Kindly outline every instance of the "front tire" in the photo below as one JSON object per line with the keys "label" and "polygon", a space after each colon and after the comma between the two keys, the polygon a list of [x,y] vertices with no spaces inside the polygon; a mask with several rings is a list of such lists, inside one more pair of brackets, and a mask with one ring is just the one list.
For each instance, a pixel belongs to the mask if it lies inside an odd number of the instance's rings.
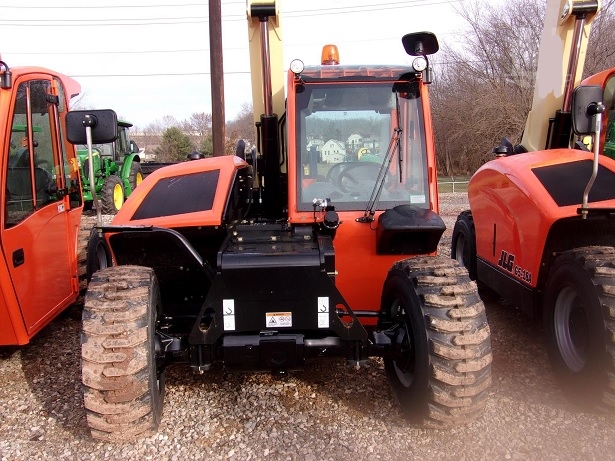
{"label": "front tire", "polygon": [[549,354],[554,371],[566,396],[572,401],[584,406],[615,409],[615,340],[613,336],[615,329],[615,249],[611,247],[585,247],[565,252],[556,259],[545,288],[544,307],[544,318]]}
{"label": "front tire", "polygon": [[101,193],[101,210],[103,214],[116,214],[121,208],[125,200],[124,187],[121,179],[116,175],[110,175],[104,182]]}
{"label": "front tire", "polygon": [[482,413],[491,382],[491,351],[490,332],[483,303],[478,295],[476,284],[470,281],[465,268],[459,267],[457,262],[442,256],[416,258],[397,262],[391,269],[384,284],[381,307],[386,320],[380,326],[391,337],[395,353],[394,358],[384,358],[385,370],[391,388],[401,407],[402,411],[411,422],[430,427],[441,427],[470,422]]}
{"label": "front tire", "polygon": [[127,441],[153,433],[159,426],[163,405],[165,376],[163,367],[157,363],[156,348],[156,322],[160,312],[160,294],[158,282],[153,269],[139,266],[115,266],[96,272],[93,276],[86,295],[81,338],[82,350],[82,376],[84,403],[86,410],[87,422],[94,438],[112,442]]}
{"label": "front tire", "polygon": [[90,233],[87,248],[86,274],[87,282],[89,283],[93,274],[99,270],[104,269],[113,265],[111,251],[107,242],[104,237],[100,235],[97,229],[93,228]]}

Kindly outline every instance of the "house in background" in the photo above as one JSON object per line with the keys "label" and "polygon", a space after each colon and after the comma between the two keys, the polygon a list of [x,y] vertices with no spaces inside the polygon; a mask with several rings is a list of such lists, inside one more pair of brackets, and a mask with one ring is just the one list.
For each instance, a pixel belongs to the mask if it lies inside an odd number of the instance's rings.
{"label": "house in background", "polygon": [[343,142],[341,141],[331,139],[325,143],[322,147],[321,152],[321,161],[328,164],[335,163],[339,163],[345,161],[347,155],[345,146]]}

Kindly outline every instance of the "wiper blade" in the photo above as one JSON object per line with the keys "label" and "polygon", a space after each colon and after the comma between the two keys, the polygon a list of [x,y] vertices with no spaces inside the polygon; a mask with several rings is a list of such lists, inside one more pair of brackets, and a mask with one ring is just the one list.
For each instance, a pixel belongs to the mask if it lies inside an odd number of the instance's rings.
{"label": "wiper blade", "polygon": [[400,136],[402,132],[401,128],[395,128],[392,136],[389,145],[386,155],[382,163],[373,189],[365,211],[363,216],[356,219],[357,222],[365,223],[374,221],[375,209],[379,199],[393,158],[394,152],[398,149],[400,142]]}

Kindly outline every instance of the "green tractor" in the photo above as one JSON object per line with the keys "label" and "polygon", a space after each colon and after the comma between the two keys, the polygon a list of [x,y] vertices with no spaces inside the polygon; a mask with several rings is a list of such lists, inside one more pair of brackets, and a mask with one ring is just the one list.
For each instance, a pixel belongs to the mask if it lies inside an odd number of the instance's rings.
{"label": "green tractor", "polygon": [[[125,200],[143,179],[138,146],[130,140],[129,131],[133,124],[118,119],[118,137],[115,142],[104,144],[97,144],[92,146],[92,154],[93,174],[90,176],[87,145],[79,145],[77,151],[80,167],[80,172],[85,208],[91,209],[97,196],[100,201],[101,213],[106,214],[116,214],[122,206]],[[94,195],[92,191],[92,182],[94,186]]]}

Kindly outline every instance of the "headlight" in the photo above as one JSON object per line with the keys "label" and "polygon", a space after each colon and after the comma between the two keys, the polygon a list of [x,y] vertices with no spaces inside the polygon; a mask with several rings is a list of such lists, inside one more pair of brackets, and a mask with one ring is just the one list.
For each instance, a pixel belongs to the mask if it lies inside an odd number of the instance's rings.
{"label": "headlight", "polygon": [[304,63],[299,59],[294,59],[290,64],[290,69],[295,75],[299,75],[304,69]]}
{"label": "headlight", "polygon": [[417,57],[413,60],[412,65],[413,69],[417,72],[421,72],[426,69],[427,65],[427,59],[421,56]]}

